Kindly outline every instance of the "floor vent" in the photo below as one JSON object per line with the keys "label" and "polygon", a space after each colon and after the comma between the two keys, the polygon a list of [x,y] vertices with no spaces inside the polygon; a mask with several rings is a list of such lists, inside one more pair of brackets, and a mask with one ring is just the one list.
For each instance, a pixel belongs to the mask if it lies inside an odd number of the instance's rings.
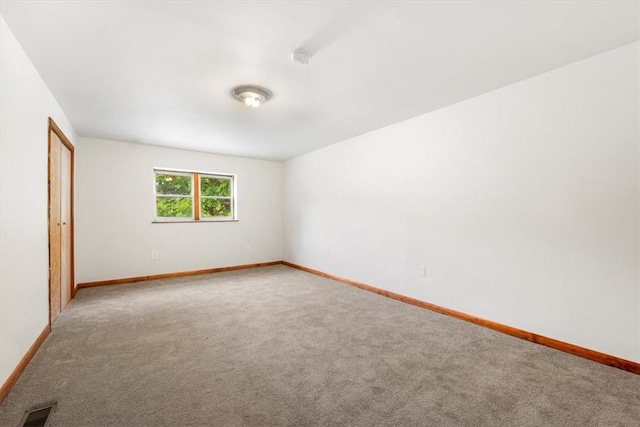
{"label": "floor vent", "polygon": [[18,427],[47,427],[51,414],[55,411],[56,403],[48,406],[26,412],[23,417]]}

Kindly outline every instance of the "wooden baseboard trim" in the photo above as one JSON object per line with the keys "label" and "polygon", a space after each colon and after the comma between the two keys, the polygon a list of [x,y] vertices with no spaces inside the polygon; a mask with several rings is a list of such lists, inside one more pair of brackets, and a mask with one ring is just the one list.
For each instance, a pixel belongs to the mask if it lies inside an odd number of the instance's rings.
{"label": "wooden baseboard trim", "polygon": [[179,272],[152,275],[133,277],[100,281],[80,283],[76,285],[77,290],[94,287],[124,284],[152,280],[190,276],[238,270],[277,265],[282,264],[282,261],[274,261],[268,262],[231,266]]}
{"label": "wooden baseboard trim", "polygon": [[320,276],[341,282],[371,292],[409,304],[478,325],[512,336],[558,350],[603,364],[640,375],[640,363],[638,363],[575,345],[495,322],[443,307],[372,286],[288,262],[284,260],[281,264]]}
{"label": "wooden baseboard trim", "polygon": [[49,334],[51,329],[48,324],[43,331],[39,335],[20,361],[13,371],[2,385],[0,388],[0,404],[3,402],[18,379]]}

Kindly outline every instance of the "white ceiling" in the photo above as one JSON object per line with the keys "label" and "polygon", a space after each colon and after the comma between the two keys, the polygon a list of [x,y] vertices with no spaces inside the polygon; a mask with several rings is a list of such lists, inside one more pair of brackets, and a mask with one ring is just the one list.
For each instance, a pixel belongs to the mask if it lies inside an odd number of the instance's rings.
{"label": "white ceiling", "polygon": [[[252,157],[282,160],[416,116],[626,44],[639,39],[639,1],[634,1],[322,2],[145,2],[123,1],[83,2],[59,1],[27,2],[1,1],[1,13],[71,121],[78,135]],[[269,88],[275,96],[255,111],[231,98],[230,89],[239,84],[257,84]],[[292,63],[289,53],[301,47],[313,54],[309,67]]]}

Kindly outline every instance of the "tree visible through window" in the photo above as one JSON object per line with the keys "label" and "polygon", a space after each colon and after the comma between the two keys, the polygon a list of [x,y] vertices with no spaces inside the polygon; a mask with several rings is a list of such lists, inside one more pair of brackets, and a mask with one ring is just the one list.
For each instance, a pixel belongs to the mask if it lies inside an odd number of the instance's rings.
{"label": "tree visible through window", "polygon": [[232,175],[215,174],[194,172],[172,171],[155,169],[155,188],[156,218],[161,221],[200,220],[235,220],[234,180],[236,178]]}
{"label": "tree visible through window", "polygon": [[192,218],[193,206],[192,174],[164,173],[156,170],[156,216],[160,218]]}
{"label": "tree visible through window", "polygon": [[200,175],[200,208],[201,216],[206,217],[227,217],[231,215],[232,209],[232,182],[231,177],[214,176]]}

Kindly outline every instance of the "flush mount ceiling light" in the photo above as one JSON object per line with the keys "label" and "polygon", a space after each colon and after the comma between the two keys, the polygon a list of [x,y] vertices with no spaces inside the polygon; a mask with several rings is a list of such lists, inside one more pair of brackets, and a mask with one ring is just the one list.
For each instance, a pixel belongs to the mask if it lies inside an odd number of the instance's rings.
{"label": "flush mount ceiling light", "polygon": [[236,99],[253,108],[259,107],[263,103],[269,100],[272,95],[270,91],[264,88],[256,86],[248,85],[244,85],[236,87],[232,90],[232,94]]}

